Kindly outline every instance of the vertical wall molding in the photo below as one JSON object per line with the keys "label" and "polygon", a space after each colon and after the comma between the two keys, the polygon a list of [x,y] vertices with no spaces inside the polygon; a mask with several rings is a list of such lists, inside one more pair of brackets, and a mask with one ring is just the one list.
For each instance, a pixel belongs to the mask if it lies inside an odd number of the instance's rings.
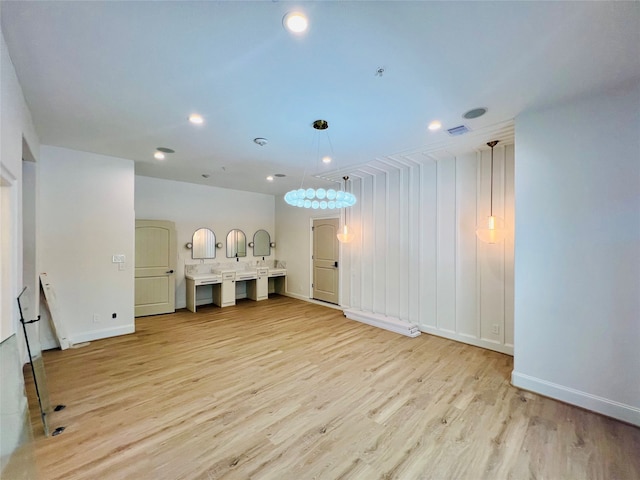
{"label": "vertical wall molding", "polygon": [[[499,245],[482,245],[475,239],[475,230],[478,219],[489,211],[490,179],[489,149],[483,147],[461,156],[446,152],[399,156],[376,160],[351,173],[359,193],[358,214],[351,216],[354,227],[360,233],[359,240],[348,248],[359,249],[359,253],[350,252],[350,267],[357,278],[359,289],[349,288],[344,301],[352,318],[369,318],[375,324],[383,318],[415,325],[422,331],[513,355],[512,330],[513,286],[508,284],[513,266],[512,242]],[[509,218],[513,209],[512,185],[513,145],[500,145],[494,150],[494,212]]]}

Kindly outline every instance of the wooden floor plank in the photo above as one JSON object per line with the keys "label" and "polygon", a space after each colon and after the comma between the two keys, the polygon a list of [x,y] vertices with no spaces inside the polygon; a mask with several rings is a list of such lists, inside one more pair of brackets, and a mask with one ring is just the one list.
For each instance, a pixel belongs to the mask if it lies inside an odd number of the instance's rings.
{"label": "wooden floor plank", "polygon": [[[44,439],[33,401],[31,411],[36,440],[34,449],[40,480],[183,479],[209,480],[390,479],[607,479],[636,480],[640,478],[640,429],[632,426],[514,388],[509,383],[512,357],[428,335],[410,338],[345,319],[337,310],[277,295],[264,302],[239,301],[237,306],[223,309],[206,306],[193,313],[182,309],[174,314],[136,319],[135,334],[92,342],[87,347],[44,353],[52,403],[66,403],[67,409],[51,414],[51,424],[67,426],[64,434]],[[31,401],[34,397],[30,370],[24,369]]]}

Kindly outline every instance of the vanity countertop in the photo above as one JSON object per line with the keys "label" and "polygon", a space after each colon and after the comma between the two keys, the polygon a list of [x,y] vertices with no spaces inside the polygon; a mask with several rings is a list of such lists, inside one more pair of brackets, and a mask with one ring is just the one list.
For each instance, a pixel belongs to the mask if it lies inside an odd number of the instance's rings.
{"label": "vanity countertop", "polygon": [[188,273],[184,276],[189,280],[193,280],[198,283],[205,282],[209,283],[213,283],[220,282],[222,278],[220,274],[210,272],[208,273]]}

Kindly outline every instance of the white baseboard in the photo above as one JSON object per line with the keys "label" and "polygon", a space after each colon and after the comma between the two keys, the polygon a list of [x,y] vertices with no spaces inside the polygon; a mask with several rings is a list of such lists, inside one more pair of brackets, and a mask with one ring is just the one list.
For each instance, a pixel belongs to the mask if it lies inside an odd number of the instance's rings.
{"label": "white baseboard", "polygon": [[479,347],[495,351],[513,356],[514,354],[514,349],[513,345],[504,344],[466,335],[462,335],[449,330],[442,330],[437,328],[425,326],[420,326],[420,330],[426,333],[457,341]]}
{"label": "white baseboard", "polygon": [[640,408],[625,404],[616,401],[577,390],[524,374],[513,371],[511,378],[511,383],[516,387],[592,411],[638,426],[640,426]]}
{"label": "white baseboard", "polygon": [[410,337],[418,337],[421,333],[417,326],[395,317],[391,317],[364,311],[353,309],[345,309],[344,313],[347,318],[381,328]]}
{"label": "white baseboard", "polygon": [[311,303],[343,311],[343,307],[339,305],[329,303],[317,300],[301,295],[288,292],[282,293],[282,295]]}
{"label": "white baseboard", "polygon": [[107,338],[113,337],[121,335],[130,334],[135,332],[135,324],[123,326],[91,331],[69,336],[72,345],[79,344],[85,342]]}

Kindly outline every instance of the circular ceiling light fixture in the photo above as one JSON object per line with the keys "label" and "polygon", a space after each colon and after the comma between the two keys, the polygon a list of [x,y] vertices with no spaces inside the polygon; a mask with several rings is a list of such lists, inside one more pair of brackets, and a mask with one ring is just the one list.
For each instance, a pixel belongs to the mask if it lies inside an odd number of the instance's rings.
{"label": "circular ceiling light fixture", "polygon": [[325,156],[322,158],[322,162],[325,164],[330,164],[332,160],[331,157],[327,156]]}
{"label": "circular ceiling light fixture", "polygon": [[[292,190],[285,194],[284,199],[287,204],[298,207],[312,209],[330,210],[343,208],[353,206],[356,202],[356,197],[352,194],[346,191],[346,178],[345,181],[345,191],[341,190],[318,188],[319,189],[309,188],[303,188],[301,183],[301,188]],[[320,131],[328,129],[328,122],[325,120],[317,120],[312,123],[313,128]],[[304,175],[302,182],[304,184]]]}
{"label": "circular ceiling light fixture", "polygon": [[210,174],[202,174],[202,177],[205,178],[205,179],[210,177]]}
{"label": "circular ceiling light fixture", "polygon": [[303,33],[307,30],[308,26],[308,21],[307,16],[300,12],[289,12],[284,16],[283,20],[283,24],[286,29],[291,32],[295,34],[299,34]]}
{"label": "circular ceiling light fixture", "polygon": [[286,175],[281,173],[277,173],[273,175],[276,177],[281,178],[287,177],[286,176]]}
{"label": "circular ceiling light fixture", "polygon": [[165,154],[168,154],[175,153],[175,150],[165,147],[157,147],[153,157],[157,159],[157,160],[161,160],[165,159]]}
{"label": "circular ceiling light fixture", "polygon": [[436,120],[434,120],[428,125],[428,129],[431,131],[436,131],[440,129],[442,127],[442,123],[440,121]]}
{"label": "circular ceiling light fixture", "polygon": [[200,125],[204,123],[204,119],[201,114],[193,113],[188,118],[190,123],[198,125]]}
{"label": "circular ceiling light fixture", "polygon": [[479,117],[483,115],[487,112],[487,108],[481,107],[479,108],[475,108],[468,111],[463,115],[463,118],[470,119],[474,119]]}
{"label": "circular ceiling light fixture", "polygon": [[268,140],[266,138],[258,137],[253,139],[254,143],[255,143],[260,146],[265,146],[268,142]]}
{"label": "circular ceiling light fixture", "polygon": [[273,182],[274,180],[274,176],[270,175],[266,177],[266,180],[270,182]]}

